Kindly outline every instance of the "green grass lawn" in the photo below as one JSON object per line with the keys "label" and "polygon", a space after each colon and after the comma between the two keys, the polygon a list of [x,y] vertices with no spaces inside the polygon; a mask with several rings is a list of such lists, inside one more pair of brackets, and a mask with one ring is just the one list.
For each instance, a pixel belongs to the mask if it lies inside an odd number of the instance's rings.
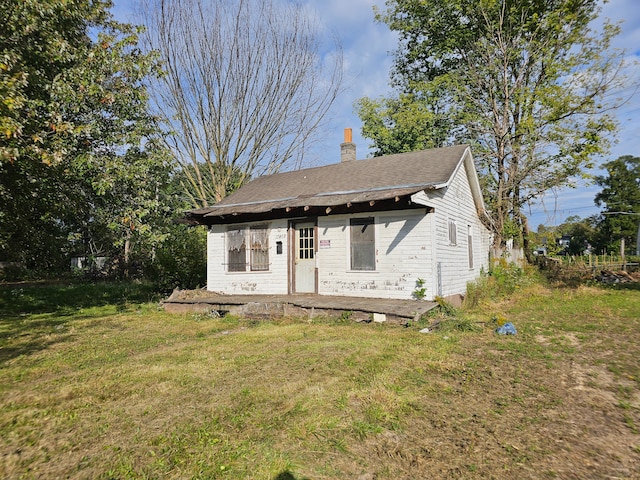
{"label": "green grass lawn", "polygon": [[[77,286],[0,286],[0,478],[142,478],[313,479],[487,478],[640,478],[640,290],[585,287],[570,289],[528,286],[505,301],[484,303],[464,315],[478,327],[471,332],[451,328],[428,334],[418,333],[423,324],[408,327],[354,323],[344,319],[256,321],[234,318],[166,314],[148,287],[131,284],[92,284]],[[490,320],[496,314],[517,326],[517,336],[497,336]]]}

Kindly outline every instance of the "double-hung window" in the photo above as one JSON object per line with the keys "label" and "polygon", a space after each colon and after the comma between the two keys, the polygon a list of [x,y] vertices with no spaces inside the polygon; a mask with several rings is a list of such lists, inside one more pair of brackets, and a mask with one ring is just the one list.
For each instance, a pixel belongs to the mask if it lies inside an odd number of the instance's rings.
{"label": "double-hung window", "polygon": [[468,264],[470,269],[474,269],[474,265],[473,242],[473,230],[471,225],[467,225],[467,231],[468,253]]}
{"label": "double-hung window", "polygon": [[241,228],[228,229],[226,237],[227,251],[227,270],[230,272],[241,272],[246,271],[247,264],[246,259],[246,236],[245,229],[241,227]]}
{"label": "double-hung window", "polygon": [[449,244],[453,246],[457,245],[457,226],[455,220],[449,218],[448,229]]}
{"label": "double-hung window", "polygon": [[264,225],[260,225],[258,226],[253,226],[249,229],[250,245],[250,265],[251,271],[265,271],[269,270],[268,232],[268,228]]}
{"label": "double-hung window", "polygon": [[374,226],[375,224],[373,217],[350,219],[350,254],[351,270],[358,271],[371,271],[375,270],[375,235]]}
{"label": "double-hung window", "polygon": [[249,227],[244,226],[231,228],[226,232],[227,258],[227,271],[233,272],[258,271],[265,271],[269,270],[269,252],[268,243],[269,231],[267,225],[257,225]]}

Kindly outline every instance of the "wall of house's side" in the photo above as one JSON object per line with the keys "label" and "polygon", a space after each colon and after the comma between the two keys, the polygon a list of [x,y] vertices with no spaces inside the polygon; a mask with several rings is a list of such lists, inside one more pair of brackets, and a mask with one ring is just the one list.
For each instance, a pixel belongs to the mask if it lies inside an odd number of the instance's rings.
{"label": "wall of house's side", "polygon": [[[227,256],[226,233],[229,227],[222,225],[212,226],[209,231],[207,245],[208,250],[207,273],[207,290],[229,294],[288,294],[288,267],[287,220],[277,220],[268,222],[260,222],[259,225],[268,224],[269,228],[268,244],[269,258],[269,269],[265,271],[250,271],[248,267],[246,272],[229,272],[227,266]],[[277,242],[282,242],[282,253],[277,254]],[[250,227],[252,223],[243,226]]]}
{"label": "wall of house's side", "polygon": [[[380,298],[411,299],[418,278],[428,278],[432,275],[431,268],[432,263],[431,234],[429,230],[430,218],[425,209],[391,212],[377,212],[373,214],[345,215],[322,217],[318,218],[318,232],[319,248],[317,256],[318,274],[318,294]],[[375,233],[376,267],[375,271],[352,271],[350,263],[350,218],[375,217]]]}
{"label": "wall of house's side", "polygon": [[[435,207],[434,218],[434,227],[435,257],[434,262],[435,274],[431,279],[431,290],[435,295],[444,297],[465,293],[467,283],[479,277],[482,271],[487,271],[489,264],[489,252],[490,236],[489,232],[479,219],[468,179],[462,164],[448,187],[436,191],[418,194],[419,200]],[[450,242],[450,222],[455,223],[456,236],[455,243]],[[469,266],[469,232],[471,236],[473,256],[473,267]]]}

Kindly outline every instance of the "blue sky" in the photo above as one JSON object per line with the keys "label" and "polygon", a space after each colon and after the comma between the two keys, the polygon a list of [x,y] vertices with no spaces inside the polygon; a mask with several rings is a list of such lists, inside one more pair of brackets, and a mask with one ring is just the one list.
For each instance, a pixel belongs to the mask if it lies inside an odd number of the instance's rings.
{"label": "blue sky", "polygon": [[[353,139],[357,146],[357,158],[364,158],[369,154],[368,141],[360,135],[361,122],[353,110],[353,101],[365,96],[374,98],[391,94],[388,84],[392,60],[391,52],[397,47],[396,36],[385,26],[375,22],[373,16],[374,4],[384,9],[384,0],[301,0],[318,15],[327,35],[338,35],[344,48],[346,89],[332,110],[330,124],[336,126],[326,132],[317,151],[322,153],[310,159],[310,164],[327,164],[339,161],[339,145],[343,140],[343,129],[349,127],[353,129]],[[577,188],[550,192],[527,211],[530,227],[535,230],[541,223],[548,226],[562,223],[567,217],[576,215],[583,218],[598,212],[593,200],[600,188],[579,180]],[[603,16],[615,22],[622,22],[622,34],[615,39],[614,47],[627,50],[629,62],[640,62],[640,11],[637,0],[612,0],[603,6]],[[620,126],[616,141],[609,155],[598,160],[598,164],[626,155],[640,156],[640,90],[616,111]],[[136,0],[114,0],[113,14],[120,20],[135,23],[132,14]],[[640,85],[640,64],[628,68],[634,84]],[[628,89],[619,94],[628,97],[634,90]]]}

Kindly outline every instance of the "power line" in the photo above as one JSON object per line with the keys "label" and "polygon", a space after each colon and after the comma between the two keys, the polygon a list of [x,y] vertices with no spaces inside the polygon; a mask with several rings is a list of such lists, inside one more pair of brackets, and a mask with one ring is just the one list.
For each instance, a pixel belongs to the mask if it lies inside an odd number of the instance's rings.
{"label": "power line", "polygon": [[621,212],[601,212],[602,215],[613,215],[617,214],[622,215],[640,215],[640,212],[625,212],[619,211]]}

